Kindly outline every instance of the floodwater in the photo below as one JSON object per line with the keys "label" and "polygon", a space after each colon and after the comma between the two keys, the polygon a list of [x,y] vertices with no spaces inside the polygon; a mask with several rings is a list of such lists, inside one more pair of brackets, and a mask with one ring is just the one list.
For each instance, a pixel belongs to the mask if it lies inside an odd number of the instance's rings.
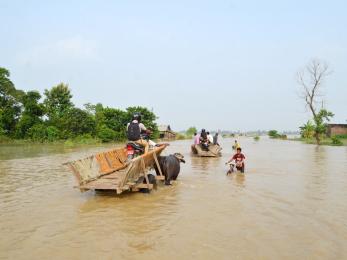
{"label": "floodwater", "polygon": [[83,157],[111,147],[109,146],[66,148],[59,146],[0,146],[0,259],[285,259],[347,259],[347,147],[335,147],[307,145],[292,141],[271,140],[264,137],[257,142],[250,138],[239,138],[247,159],[245,175],[226,176],[227,168],[224,164],[231,155],[232,139],[222,140],[223,158],[197,158],[190,155],[190,141],[177,141],[172,143],[165,153],[181,152],[186,158],[187,163],[183,164],[177,181],[171,186],[160,186],[150,194],[134,193],[117,196],[107,193],[81,192],[73,188],[75,181],[71,173],[62,163]]}

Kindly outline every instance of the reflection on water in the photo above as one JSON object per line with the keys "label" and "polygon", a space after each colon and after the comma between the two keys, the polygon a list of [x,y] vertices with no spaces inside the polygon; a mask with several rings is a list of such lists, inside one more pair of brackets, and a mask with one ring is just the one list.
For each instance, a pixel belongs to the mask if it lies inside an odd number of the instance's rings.
{"label": "reflection on water", "polygon": [[232,156],[232,139],[222,139],[223,153],[222,158],[202,158],[190,156],[190,141],[172,142],[165,153],[181,152],[185,156],[187,163],[183,164],[177,181],[171,186],[160,186],[150,194],[134,193],[119,196],[106,192],[91,192],[81,193],[73,187],[75,183],[72,175],[61,163],[86,156],[111,147],[107,146],[67,148],[63,146],[1,146],[0,159],[0,258],[16,259],[61,258],[113,259],[154,258],[177,259],[245,258],[250,259],[295,259],[299,258],[338,259],[347,258],[347,147],[335,147],[304,145],[296,142],[262,139],[256,143],[250,138],[241,138],[240,142],[246,157],[247,168],[245,174],[226,175],[228,168],[224,163]]}
{"label": "reflection on water", "polygon": [[229,175],[232,176],[233,182],[234,180],[234,184],[240,187],[245,187],[245,174],[239,173],[234,173]]}

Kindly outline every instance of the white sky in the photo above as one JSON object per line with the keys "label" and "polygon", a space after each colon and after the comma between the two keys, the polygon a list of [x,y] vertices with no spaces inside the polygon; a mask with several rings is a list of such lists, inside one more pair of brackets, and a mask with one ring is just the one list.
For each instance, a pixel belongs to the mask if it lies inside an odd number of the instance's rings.
{"label": "white sky", "polygon": [[41,92],[61,82],[68,83],[72,90],[74,103],[80,107],[86,102],[96,103],[100,102],[106,106],[124,108],[130,106],[140,105],[152,108],[159,117],[158,124],[170,124],[174,130],[181,130],[193,126],[209,129],[250,130],[264,129],[295,130],[310,117],[298,95],[300,89],[295,80],[295,73],[314,57],[327,61],[334,73],[328,77],[324,90],[326,107],[335,114],[333,122],[346,123],[347,117],[347,62],[347,2],[343,1],[169,1],[79,1],[12,1],[0,0],[0,36],[0,66],[8,68],[16,87],[25,90],[37,89]]}

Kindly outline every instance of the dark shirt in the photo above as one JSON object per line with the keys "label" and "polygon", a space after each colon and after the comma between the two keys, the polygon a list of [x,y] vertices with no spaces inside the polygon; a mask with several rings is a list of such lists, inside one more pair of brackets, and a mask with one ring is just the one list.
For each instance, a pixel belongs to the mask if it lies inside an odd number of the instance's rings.
{"label": "dark shirt", "polygon": [[218,136],[216,135],[214,135],[213,139],[213,143],[214,145],[218,144]]}

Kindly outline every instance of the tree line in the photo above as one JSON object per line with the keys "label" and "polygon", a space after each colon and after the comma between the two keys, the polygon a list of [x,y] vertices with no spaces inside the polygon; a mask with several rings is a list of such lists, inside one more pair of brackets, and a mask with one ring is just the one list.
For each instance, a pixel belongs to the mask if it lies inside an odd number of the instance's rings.
{"label": "tree line", "polygon": [[122,141],[126,139],[126,125],[131,119],[134,112],[139,112],[142,116],[142,120],[145,125],[153,131],[153,139],[158,135],[158,128],[155,122],[157,118],[153,112],[144,107],[129,107],[124,110],[116,108],[105,107],[101,104],[85,104],[83,109],[77,107],[73,104],[71,91],[67,84],[61,83],[51,88],[44,91],[43,96],[38,91],[34,90],[25,92],[16,88],[10,78],[10,72],[5,68],[0,67],[0,137],[8,139],[26,139],[41,142],[51,142],[59,140],[63,140],[72,139],[80,137],[89,138],[97,138],[103,142],[118,141]]}

